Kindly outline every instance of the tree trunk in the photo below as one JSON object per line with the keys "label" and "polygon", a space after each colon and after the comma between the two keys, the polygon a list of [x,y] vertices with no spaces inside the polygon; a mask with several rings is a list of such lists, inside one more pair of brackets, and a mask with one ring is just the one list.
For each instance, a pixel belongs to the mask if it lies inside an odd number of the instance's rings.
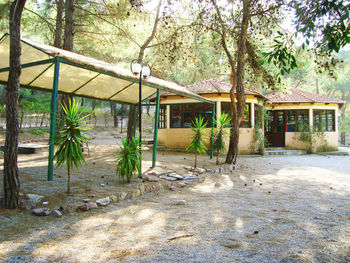
{"label": "tree trunk", "polygon": [[118,127],[118,123],[117,110],[116,104],[115,102],[111,102],[111,110],[113,118],[113,121],[114,127]]}
{"label": "tree trunk", "polygon": [[[245,62],[246,46],[247,32],[249,23],[250,15],[250,0],[243,0],[243,14],[240,35],[239,34],[237,53],[237,67],[235,76],[232,74],[233,82],[233,86],[230,92],[231,106],[233,113],[233,124],[231,130],[229,145],[229,150],[226,159],[226,163],[236,164],[236,160],[238,152],[239,132],[239,128],[242,116],[244,112],[246,99],[245,95],[244,84],[244,76]],[[236,90],[237,103],[235,102],[235,98],[234,94]]]}
{"label": "tree trunk", "polygon": [[[154,38],[156,34],[158,25],[160,19],[159,14],[160,16],[160,10],[162,1],[160,0],[159,0],[157,6],[156,16],[154,21],[153,28],[151,34],[146,40],[140,48],[139,54],[137,59],[138,63],[142,63],[144,55],[145,50],[149,47],[149,45]],[[129,114],[128,119],[127,133],[127,137],[130,138],[132,137],[132,129],[134,121],[134,109],[131,109],[135,107],[134,106],[130,106]]]}
{"label": "tree trunk", "polygon": [[[74,33],[74,8],[75,0],[66,0],[65,3],[65,23],[64,38],[63,49],[69,51],[73,51]],[[64,112],[59,105],[59,109],[57,114],[57,118],[56,131],[59,131],[64,124],[63,118]],[[70,96],[65,94],[61,94],[59,97],[60,104],[69,106]],[[57,25],[57,20],[56,23]]]}
{"label": "tree trunk", "polygon": [[64,0],[56,0],[56,7],[57,11],[56,16],[56,24],[55,33],[54,46],[60,48],[62,48],[62,38],[63,20],[64,2]]}
{"label": "tree trunk", "polygon": [[133,131],[134,127],[133,129],[134,123],[134,116],[135,106],[131,105],[130,105],[128,117],[127,135],[128,140],[132,140],[131,139],[133,136]]}
{"label": "tree trunk", "polygon": [[194,168],[197,168],[197,155],[198,155],[196,151],[195,154],[195,159]]}
{"label": "tree trunk", "polygon": [[217,154],[216,164],[218,165],[219,163],[219,151]]}
{"label": "tree trunk", "polygon": [[67,169],[67,177],[68,175],[67,182],[67,194],[70,194],[71,193],[70,188],[70,182],[71,178],[70,173],[70,166],[68,166]]}
{"label": "tree trunk", "polygon": [[21,68],[21,63],[20,59],[21,53],[21,45],[20,41],[21,33],[21,18],[24,6],[25,6],[26,0],[17,0],[12,2],[10,10],[10,69],[7,88],[6,86],[6,134],[4,154],[3,191],[4,195],[3,200],[3,204],[5,208],[14,209],[18,207],[19,201],[19,194],[20,184],[18,174],[18,166],[17,162],[18,150],[18,99],[20,82]]}

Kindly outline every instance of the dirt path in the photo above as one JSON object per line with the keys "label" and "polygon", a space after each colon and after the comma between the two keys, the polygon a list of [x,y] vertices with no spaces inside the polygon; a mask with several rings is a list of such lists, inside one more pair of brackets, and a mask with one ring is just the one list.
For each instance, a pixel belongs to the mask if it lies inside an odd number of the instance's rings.
{"label": "dirt path", "polygon": [[[297,157],[245,157],[239,158],[241,169],[230,174],[205,175],[200,181],[177,192],[167,191],[147,194],[135,200],[126,201],[88,212],[65,216],[61,218],[45,217],[34,217],[27,211],[8,212],[0,209],[0,261],[5,262],[350,262],[350,157],[301,156]],[[23,177],[32,179],[22,183],[25,189],[46,194],[56,192],[56,198],[66,198],[65,202],[73,202],[84,197],[84,192],[78,189],[88,186],[97,192],[91,185],[98,185],[101,180],[101,176],[113,173],[113,147],[99,145],[92,149],[92,157],[84,168],[75,174],[74,189],[77,193],[72,197],[62,197],[65,187],[64,170],[56,170],[55,183],[48,184],[41,175],[38,183],[38,174],[45,176],[45,154],[31,161],[29,171],[24,172],[26,161],[21,161]],[[160,164],[174,170],[192,163],[192,155],[180,153],[159,154]],[[208,161],[207,157],[201,157],[199,163],[206,168],[213,168],[215,161]],[[113,178],[103,178],[104,182],[110,182],[108,190],[113,191]],[[175,200],[186,200],[186,205],[174,205]],[[187,234],[194,235],[169,241],[168,239]],[[145,165],[149,165],[151,153],[147,151]],[[82,181],[83,175],[87,180],[86,186]]]}

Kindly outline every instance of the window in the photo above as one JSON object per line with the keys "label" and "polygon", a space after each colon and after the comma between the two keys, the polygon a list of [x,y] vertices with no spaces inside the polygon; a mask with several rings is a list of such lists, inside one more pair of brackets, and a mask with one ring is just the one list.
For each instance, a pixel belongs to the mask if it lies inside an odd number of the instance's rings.
{"label": "window", "polygon": [[335,131],[335,111],[333,110],[313,110],[314,126],[315,130],[318,131],[322,132],[325,131]]}
{"label": "window", "polygon": [[[245,111],[242,118],[240,126],[242,128],[251,128],[251,104],[249,103],[250,104],[245,104]],[[221,105],[221,112],[223,112],[229,114],[229,116],[232,116],[230,105],[230,103],[228,102],[222,102]]]}
{"label": "window", "polygon": [[160,128],[166,128],[166,105],[160,105],[159,119],[158,126]]}
{"label": "window", "polygon": [[307,131],[307,130],[309,126],[309,115],[308,110],[288,110],[287,113],[287,132],[300,132]]}
{"label": "window", "polygon": [[255,127],[258,128],[262,128],[263,117],[264,111],[262,106],[255,104],[254,111],[254,119]]}
{"label": "window", "polygon": [[192,124],[196,117],[200,117],[204,118],[204,123],[207,122],[207,127],[211,127],[212,123],[212,105],[204,103],[198,103],[194,104],[171,105],[170,106],[170,128],[188,128],[192,126]]}

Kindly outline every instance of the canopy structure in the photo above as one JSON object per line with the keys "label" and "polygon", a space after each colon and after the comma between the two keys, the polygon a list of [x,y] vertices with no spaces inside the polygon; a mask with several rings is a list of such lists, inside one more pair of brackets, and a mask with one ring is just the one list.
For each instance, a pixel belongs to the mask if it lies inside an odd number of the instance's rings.
{"label": "canopy structure", "polygon": [[[57,93],[69,94],[73,96],[77,96],[110,101],[132,105],[139,104],[139,77],[132,74],[129,70],[98,60],[71,52],[22,38],[21,40],[22,48],[21,62],[22,66],[22,72],[20,81],[21,87],[52,91],[51,108],[50,142],[54,140],[57,98]],[[184,87],[172,82],[166,81],[155,77],[151,77],[142,81],[142,101],[156,94],[160,97],[160,91],[165,91],[192,98],[202,102],[214,104],[214,102],[195,93],[188,90]],[[8,80],[9,69],[10,37],[7,32],[0,40],[0,84],[6,84]],[[50,143],[49,157],[49,165],[48,178],[52,181],[53,169],[53,158],[54,148],[53,143]],[[155,123],[155,139],[157,134],[158,123]],[[156,108],[159,110],[159,104]],[[154,148],[156,152],[156,144]],[[156,110],[156,117],[158,113]]]}

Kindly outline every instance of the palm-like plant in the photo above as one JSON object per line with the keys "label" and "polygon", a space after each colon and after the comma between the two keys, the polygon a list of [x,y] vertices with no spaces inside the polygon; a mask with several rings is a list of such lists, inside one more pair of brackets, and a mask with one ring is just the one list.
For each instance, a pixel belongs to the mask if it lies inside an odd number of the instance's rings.
{"label": "palm-like plant", "polygon": [[141,142],[140,137],[137,139],[131,138],[129,141],[127,137],[121,141],[122,143],[120,151],[116,153],[116,161],[117,163],[116,172],[118,176],[122,181],[126,180],[129,184],[134,172],[138,170],[139,175],[141,172],[141,155],[140,148]]}
{"label": "palm-like plant", "polygon": [[231,122],[231,117],[226,113],[222,113],[220,117],[219,121],[214,120],[217,125],[217,128],[216,133],[214,139],[213,147],[214,151],[217,156],[216,164],[219,164],[219,157],[220,153],[224,152],[226,148],[225,142],[224,139],[224,135],[228,134],[229,133],[223,129],[226,128],[230,126]]}
{"label": "palm-like plant", "polygon": [[196,169],[197,165],[197,158],[198,154],[202,154],[206,153],[207,149],[208,148],[204,145],[204,141],[205,129],[207,124],[202,117],[198,117],[200,118],[195,118],[195,120],[192,124],[191,128],[194,133],[193,139],[192,140],[190,144],[186,149],[186,151],[195,153],[195,161],[194,166]]}
{"label": "palm-like plant", "polygon": [[82,134],[90,128],[84,127],[79,124],[82,120],[89,116],[91,114],[83,114],[86,112],[86,108],[81,107],[78,101],[74,100],[70,101],[68,106],[66,105],[61,105],[64,112],[64,126],[60,130],[57,137],[57,140],[59,147],[54,157],[57,161],[56,166],[58,167],[65,163],[67,170],[68,179],[67,186],[67,193],[70,193],[70,183],[71,175],[70,177],[71,168],[74,167],[78,168],[85,161],[84,157],[82,153],[82,146],[84,142],[88,142],[89,138],[86,135]]}

